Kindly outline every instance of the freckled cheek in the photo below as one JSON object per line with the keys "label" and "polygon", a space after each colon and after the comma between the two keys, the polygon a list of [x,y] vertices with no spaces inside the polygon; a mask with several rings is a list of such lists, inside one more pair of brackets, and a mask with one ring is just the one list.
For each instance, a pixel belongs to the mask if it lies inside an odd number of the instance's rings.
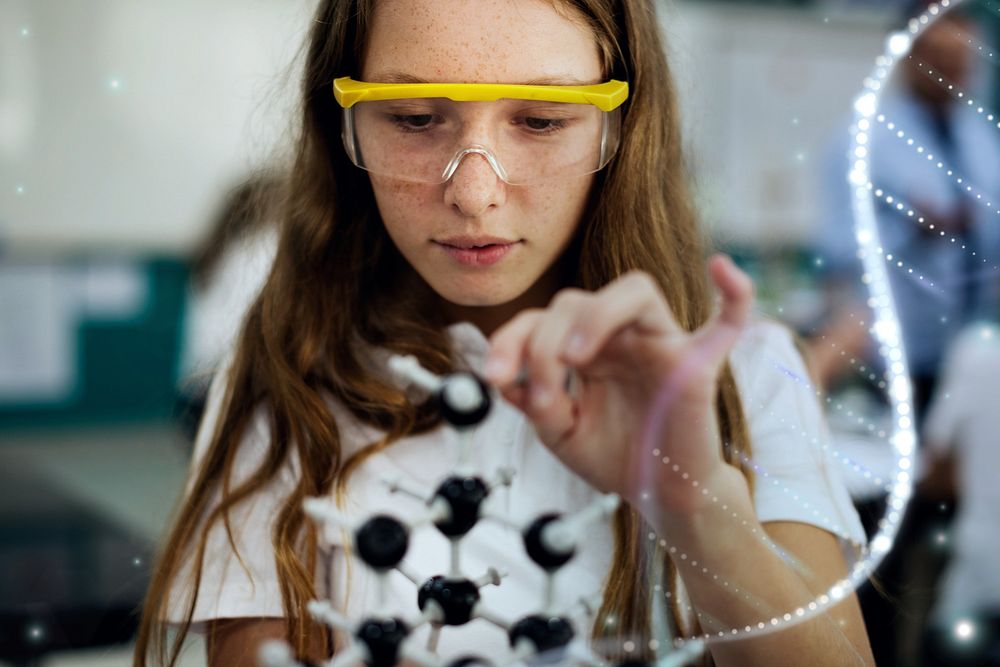
{"label": "freckled cheek", "polygon": [[389,227],[394,236],[400,233],[410,236],[418,236],[427,231],[422,229],[421,221],[432,211],[436,201],[440,201],[440,196],[436,191],[436,186],[404,183],[379,183],[373,179],[373,189],[380,214],[387,227]]}
{"label": "freckled cheek", "polygon": [[580,222],[585,211],[590,186],[589,182],[578,187],[548,188],[538,189],[532,193],[531,200],[525,203],[524,210],[531,211],[531,219],[537,221],[534,230],[535,235],[553,239],[565,239],[573,234]]}

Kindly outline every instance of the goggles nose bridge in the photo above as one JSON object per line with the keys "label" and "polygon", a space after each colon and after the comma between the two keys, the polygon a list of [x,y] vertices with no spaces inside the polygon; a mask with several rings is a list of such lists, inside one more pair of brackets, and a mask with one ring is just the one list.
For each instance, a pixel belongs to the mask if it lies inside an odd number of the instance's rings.
{"label": "goggles nose bridge", "polygon": [[482,144],[474,144],[462,149],[458,150],[451,159],[441,175],[441,182],[446,182],[450,180],[459,167],[464,158],[470,155],[477,155],[482,156],[502,181],[509,183],[507,172],[493,152]]}

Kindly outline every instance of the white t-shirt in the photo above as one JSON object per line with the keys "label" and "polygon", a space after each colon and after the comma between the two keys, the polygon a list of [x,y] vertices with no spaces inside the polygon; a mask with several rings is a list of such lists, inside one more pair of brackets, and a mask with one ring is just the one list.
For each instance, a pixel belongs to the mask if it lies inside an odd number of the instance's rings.
{"label": "white t-shirt", "polygon": [[[837,535],[847,545],[864,543],[864,531],[829,453],[828,435],[822,413],[802,361],[786,329],[772,323],[758,323],[749,328],[733,350],[730,358],[749,421],[756,478],[754,501],[760,521],[797,521],[818,526]],[[292,464],[262,493],[233,512],[233,527],[246,571],[235,558],[220,525],[212,528],[193,622],[230,617],[279,617],[283,615],[271,543],[272,521],[281,502],[294,485],[296,465]],[[490,495],[486,507],[521,527],[544,512],[572,512],[589,504],[598,493],[558,461],[538,440],[532,427],[514,407],[499,399],[485,422],[476,428],[473,437],[472,464],[486,480],[502,466],[516,469],[513,484]],[[442,427],[426,434],[404,439],[368,459],[349,480],[344,512],[357,521],[382,512],[404,518],[417,518],[426,511],[421,501],[387,491],[383,479],[399,480],[428,494],[449,474],[458,457],[459,436],[453,429]],[[481,589],[483,605],[494,617],[511,621],[542,609],[545,580],[542,571],[525,555],[519,532],[488,520],[481,520],[461,542],[461,568],[470,579],[478,578],[491,566],[508,573],[501,585]],[[556,576],[556,605],[566,609],[601,592],[614,550],[611,518],[595,525],[573,559]],[[332,546],[318,573],[318,585],[354,620],[378,605],[376,579],[356,557],[345,557],[343,535],[331,534]],[[438,649],[444,657],[470,652],[495,657],[507,652],[507,638],[501,630],[479,618],[460,628],[443,628]],[[405,565],[422,580],[448,571],[450,542],[429,524],[412,532]],[[241,444],[234,480],[248,476],[267,449],[269,432],[261,410]],[[476,327],[463,322],[448,328],[452,339],[471,369],[481,371],[489,344]],[[377,438],[375,429],[358,424],[341,405],[333,404],[346,456]],[[389,601],[406,618],[416,615],[416,585],[396,571],[389,575]],[[214,386],[192,465],[203,453],[218,413],[222,390]],[[175,623],[183,618],[178,602],[189,589],[178,583],[168,620]]]}
{"label": "white t-shirt", "polygon": [[230,354],[247,311],[259,294],[271,270],[278,244],[278,230],[276,224],[268,224],[248,234],[233,240],[222,255],[204,287],[189,293],[188,311],[184,322],[185,326],[180,368],[180,377],[184,387],[191,381],[203,389],[214,372]]}
{"label": "white t-shirt", "polygon": [[942,589],[933,614],[937,621],[949,622],[962,615],[973,613],[1000,613],[1000,569],[996,564],[996,555],[1000,550],[1000,523],[997,518],[997,510],[1000,506],[1000,486],[997,482],[997,471],[1000,467],[1000,446],[996,437],[1000,431],[1000,412],[997,408],[996,394],[1000,383],[1000,329],[990,324],[970,325],[957,339],[946,357],[944,376],[930,407],[924,428],[924,435],[929,451],[940,455],[952,451],[956,457],[960,502],[951,537],[952,555],[941,583]]}

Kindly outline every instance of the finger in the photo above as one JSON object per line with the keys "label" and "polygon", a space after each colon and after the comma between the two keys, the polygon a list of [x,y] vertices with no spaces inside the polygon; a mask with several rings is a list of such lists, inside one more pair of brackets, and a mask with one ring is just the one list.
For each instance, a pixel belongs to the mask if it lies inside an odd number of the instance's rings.
{"label": "finger", "polygon": [[[493,335],[487,365],[486,378],[497,382],[505,399],[524,413],[534,426],[541,440],[547,443],[557,443],[573,426],[573,404],[564,387],[567,370],[564,364],[558,360],[558,352],[562,347],[574,308],[582,295],[577,290],[563,290],[546,311],[533,311],[518,316]],[[521,370],[511,371],[511,363]]]}
{"label": "finger", "polygon": [[666,334],[679,332],[680,328],[658,285],[647,273],[633,272],[624,275],[598,291],[588,305],[586,310],[578,313],[562,357],[572,365],[583,365],[590,362],[594,357],[617,332],[629,326],[636,326],[641,332]]}
{"label": "finger", "polygon": [[720,307],[717,313],[696,332],[696,338],[705,353],[720,363],[729,350],[736,341],[749,321],[753,297],[753,282],[727,255],[717,254],[710,258],[708,265],[709,273],[721,297]]}
{"label": "finger", "polygon": [[528,409],[528,390],[525,384],[516,383],[511,384],[500,390],[501,394],[506,401],[523,413],[526,413]]}
{"label": "finger", "polygon": [[568,368],[560,358],[571,328],[580,315],[586,311],[589,301],[596,297],[579,290],[567,289],[559,292],[553,300],[544,317],[539,320],[530,337],[525,363],[531,403],[533,410],[554,410],[558,413],[570,407],[562,404],[569,400],[566,390]]}
{"label": "finger", "polygon": [[538,309],[528,309],[520,313],[498,329],[490,336],[490,349],[485,365],[484,373],[487,380],[503,390],[516,382],[525,356],[525,348],[531,332],[542,315],[542,311]]}

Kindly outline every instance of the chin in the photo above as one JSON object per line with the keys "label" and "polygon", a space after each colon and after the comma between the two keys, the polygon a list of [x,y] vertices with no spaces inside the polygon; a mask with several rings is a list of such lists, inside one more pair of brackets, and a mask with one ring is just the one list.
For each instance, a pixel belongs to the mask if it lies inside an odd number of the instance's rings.
{"label": "chin", "polygon": [[492,307],[501,306],[517,299],[526,290],[506,289],[501,290],[480,288],[467,284],[460,287],[451,284],[447,289],[438,289],[434,290],[444,299],[457,306],[466,307]]}
{"label": "chin", "polygon": [[457,306],[466,307],[492,307],[502,305],[513,299],[490,295],[480,295],[467,292],[463,293],[449,294],[439,294],[447,301]]}

